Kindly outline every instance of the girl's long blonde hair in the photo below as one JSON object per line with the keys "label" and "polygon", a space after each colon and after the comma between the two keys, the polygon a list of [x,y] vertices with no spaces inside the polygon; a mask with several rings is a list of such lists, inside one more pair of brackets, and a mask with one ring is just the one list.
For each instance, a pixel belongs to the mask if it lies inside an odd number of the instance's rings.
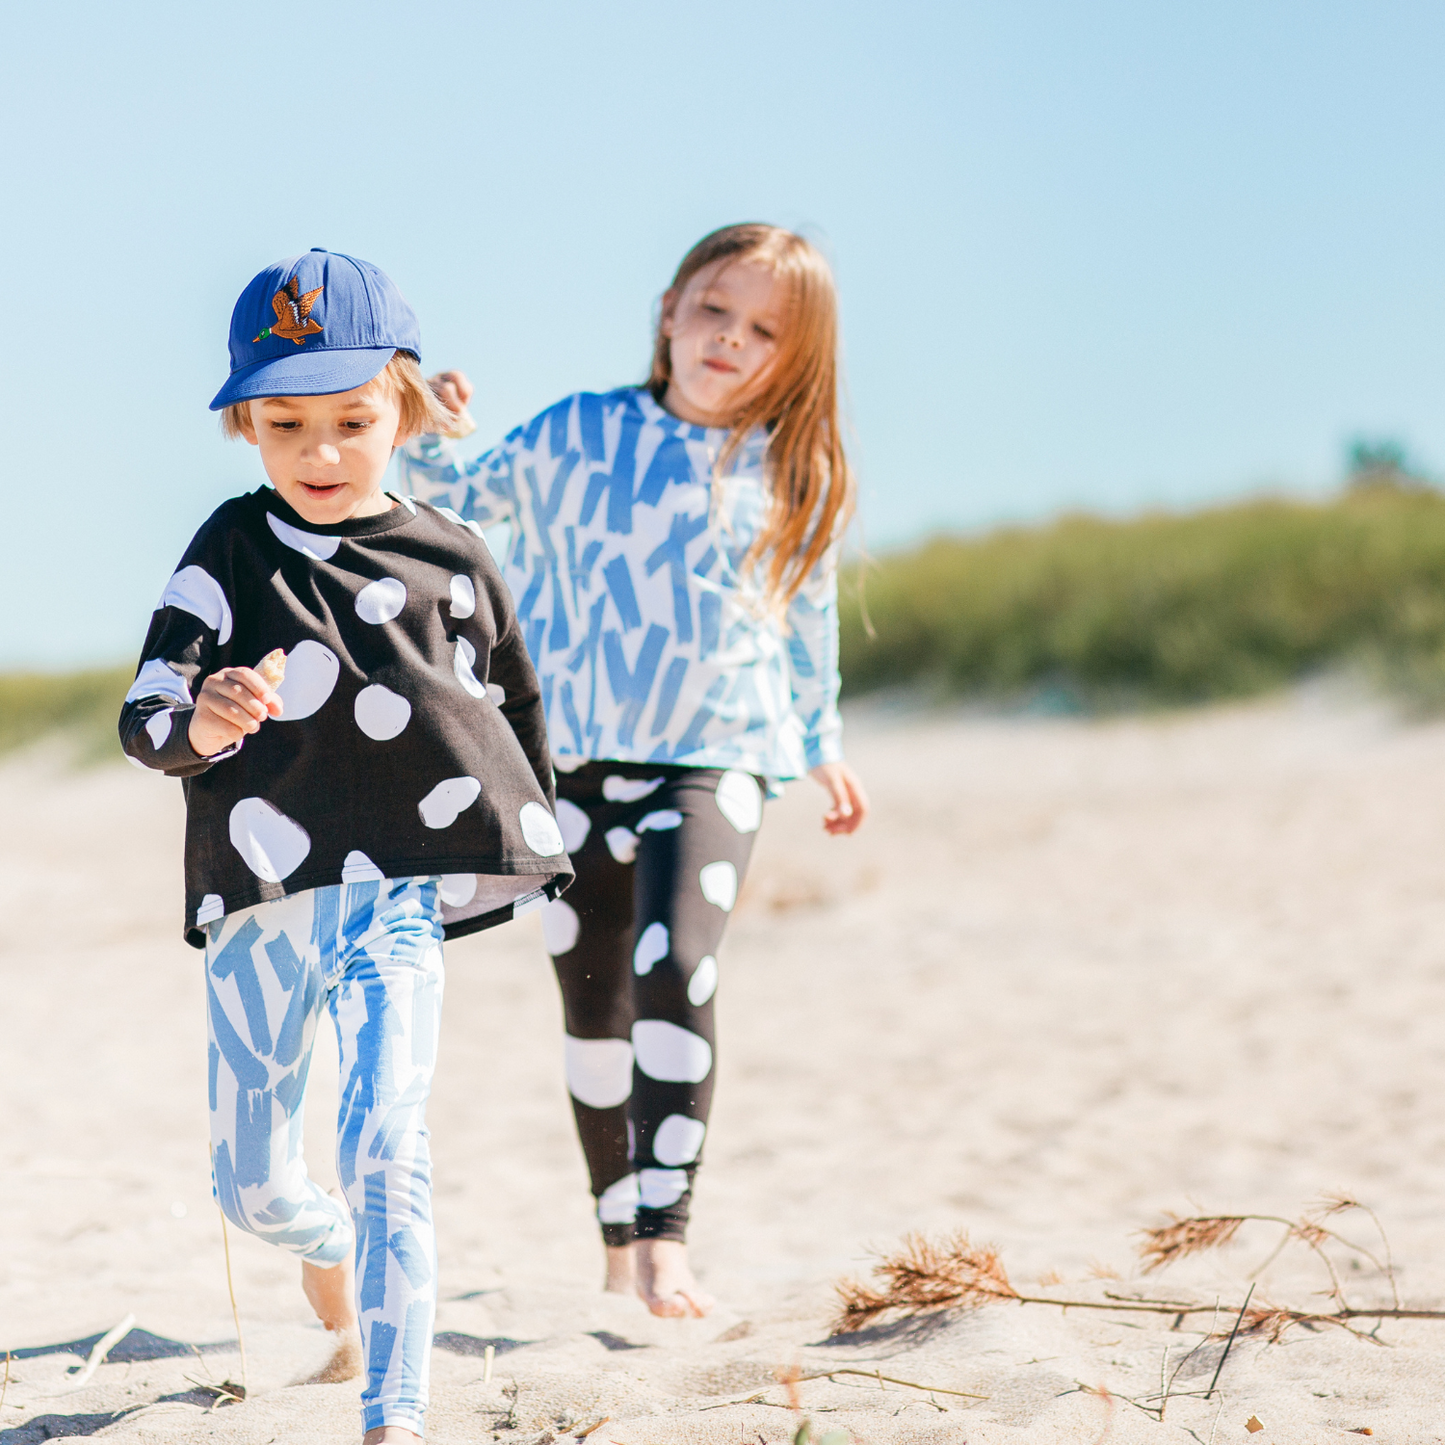
{"label": "girl's long blonde hair", "polygon": [[[761,222],[727,226],[705,236],[684,257],[669,288],[664,314],[695,274],[719,259],[765,265],[784,284],[789,304],[778,353],[762,380],[762,387],[734,420],[714,468],[714,478],[722,476],[748,435],[761,426],[768,433],[766,469],[770,492],[770,508],[742,566],[746,573],[766,557],[765,591],[771,603],[785,608],[847,525],[855,507],[855,480],[843,448],[839,404],[837,299],[832,274],[823,256],[802,236]],[[660,404],[672,379],[669,338],[663,335],[660,315],[647,387]]]}

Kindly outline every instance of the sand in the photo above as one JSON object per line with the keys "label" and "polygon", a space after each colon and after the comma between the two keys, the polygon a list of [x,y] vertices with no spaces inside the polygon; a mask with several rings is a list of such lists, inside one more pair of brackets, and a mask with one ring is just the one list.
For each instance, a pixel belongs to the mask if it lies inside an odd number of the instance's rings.
{"label": "sand", "polygon": [[[1385,1220],[1408,1302],[1445,1307],[1445,1047],[1445,725],[1412,725],[1367,702],[1309,690],[1265,703],[1146,719],[1037,721],[867,710],[850,717],[850,753],[873,791],[877,816],[856,840],[823,837],[820,792],[804,783],[771,807],[721,960],[719,1086],[691,1244],[700,1276],[722,1303],[706,1321],[659,1321],[635,1301],[599,1293],[600,1259],[561,1075],[559,1009],[535,918],[449,947],[443,1050],[432,1107],[442,1283],[429,1439],[534,1445],[609,1416],[592,1445],[782,1442],[798,1428],[776,1370],[867,1369],[985,1400],[839,1376],[799,1387],[814,1424],[865,1442],[1293,1442],[1445,1440],[1445,1322],[1388,1323],[1375,1343],[1332,1330],[1236,1341],[1211,1399],[1174,1398],[1161,1423],[1120,1396],[1145,1397],[1202,1337],[1161,1318],[1012,1305],[832,1338],[833,1283],[911,1230],[960,1230],[997,1245],[1018,1288],[1102,1301],[1108,1292],[1237,1302],[1279,1230],[1248,1224],[1230,1249],[1142,1278],[1134,1232],[1171,1210],[1296,1215],[1328,1188],[1356,1193]],[[216,1210],[208,1192],[201,961],[180,939],[180,788],[118,765],[77,773],[43,750],[1,768],[0,1086],[5,1101],[0,1202],[0,1349],[17,1352],[0,1415],[0,1445],[78,1434],[119,1441],[337,1442],[358,1440],[355,1385],[296,1385],[328,1353],[287,1257],[230,1233],[252,1398],[212,1412],[193,1383],[240,1377]],[[328,1179],[335,1046],[322,1036],[308,1109],[308,1157]],[[1323,1274],[1296,1248],[1259,1275],[1258,1297],[1320,1307]],[[72,1380],[95,1340],[129,1313],[137,1325],[81,1389]],[[1351,1300],[1377,1305],[1389,1292],[1377,1270],[1343,1268]],[[1205,1389],[1222,1348],[1205,1342],[1174,1388]],[[1344,1217],[1344,1232],[1373,1245],[1367,1220]],[[497,1349],[493,1381],[482,1382],[486,1343]]]}

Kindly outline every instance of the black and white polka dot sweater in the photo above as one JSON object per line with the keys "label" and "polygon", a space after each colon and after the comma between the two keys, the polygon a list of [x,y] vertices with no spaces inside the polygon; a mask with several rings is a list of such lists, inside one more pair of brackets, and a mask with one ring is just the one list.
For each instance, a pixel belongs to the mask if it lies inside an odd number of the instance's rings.
{"label": "black and white polka dot sweater", "polygon": [[[539,689],[508,591],[475,524],[406,498],[382,514],[319,527],[304,520],[269,486],[224,503],[198,531],[161,597],[120,720],[121,743],[134,763],[183,779],[188,813],[185,856],[186,940],[201,948],[207,923],[239,908],[326,885],[371,885],[385,878],[436,875],[449,938],[499,923],[555,897],[571,880],[571,869],[553,813],[553,778]],[[228,665],[252,666],[278,646],[289,654],[280,693],[285,711],[223,755],[201,758],[187,740],[194,698],[206,676]]]}

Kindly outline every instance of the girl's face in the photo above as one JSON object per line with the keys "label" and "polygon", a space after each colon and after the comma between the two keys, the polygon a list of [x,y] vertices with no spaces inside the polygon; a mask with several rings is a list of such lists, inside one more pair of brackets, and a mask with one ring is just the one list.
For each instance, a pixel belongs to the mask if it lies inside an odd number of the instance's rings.
{"label": "girl's face", "polygon": [[680,291],[669,291],[664,297],[660,331],[669,339],[672,375],[662,404],[682,421],[705,426],[728,426],[761,386],[777,354],[787,314],[787,290],[770,269],[755,262],[725,258],[700,269]]}

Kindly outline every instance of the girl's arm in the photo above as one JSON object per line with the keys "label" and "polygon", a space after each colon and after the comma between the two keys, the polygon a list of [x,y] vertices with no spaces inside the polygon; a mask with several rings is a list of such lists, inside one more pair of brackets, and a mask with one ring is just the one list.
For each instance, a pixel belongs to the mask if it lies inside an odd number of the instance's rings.
{"label": "girl's arm", "polygon": [[[522,433],[520,428],[509,435],[501,445],[469,461],[458,462],[454,441],[434,434],[422,434],[407,442],[396,454],[401,489],[435,506],[448,508],[463,519],[487,527],[516,519],[517,495],[514,478],[514,459]],[[431,380],[440,399],[455,413],[461,413],[473,390],[463,372],[446,372]]]}
{"label": "girl's arm", "polygon": [[805,759],[810,775],[829,793],[831,806],[824,818],[824,829],[832,835],[852,834],[863,822],[870,805],[859,777],[843,758],[841,717],[837,705],[839,691],[836,551],[831,551],[791,602],[787,613],[788,651],[794,708],[803,724]]}

